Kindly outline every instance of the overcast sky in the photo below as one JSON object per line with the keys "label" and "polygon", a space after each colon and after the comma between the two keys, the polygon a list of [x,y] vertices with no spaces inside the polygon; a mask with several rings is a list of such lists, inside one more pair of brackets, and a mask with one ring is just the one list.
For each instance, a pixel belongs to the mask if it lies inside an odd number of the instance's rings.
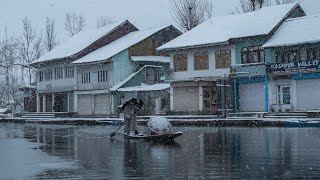
{"label": "overcast sky", "polygon": [[[64,24],[65,14],[68,12],[82,13],[86,19],[86,28],[96,28],[96,19],[100,16],[108,16],[118,20],[127,19],[137,26],[139,28],[143,29],[168,25],[173,23],[170,13],[170,5],[169,0],[2,0],[0,8],[0,35],[4,33],[4,27],[7,27],[9,32],[20,33],[22,28],[22,19],[27,16],[31,21],[33,26],[39,30],[44,29],[46,16],[56,19],[56,27],[59,39],[64,39],[66,36],[66,32],[64,29]],[[229,14],[231,9],[233,9],[238,6],[239,0],[212,0],[214,4],[214,16]]]}

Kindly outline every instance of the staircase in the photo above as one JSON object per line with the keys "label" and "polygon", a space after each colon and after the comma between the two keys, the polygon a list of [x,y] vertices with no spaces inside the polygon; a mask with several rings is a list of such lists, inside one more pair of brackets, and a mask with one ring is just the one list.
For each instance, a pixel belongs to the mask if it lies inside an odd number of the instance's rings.
{"label": "staircase", "polygon": [[55,113],[49,112],[43,112],[39,113],[35,112],[27,112],[29,113],[25,113],[22,117],[22,118],[27,119],[42,119],[53,118],[57,117],[55,115]]}
{"label": "staircase", "polygon": [[264,116],[266,118],[278,118],[276,119],[285,118],[307,118],[307,113],[297,112],[292,112],[288,113],[269,113]]}
{"label": "staircase", "polygon": [[228,118],[231,118],[229,119],[234,118],[262,118],[268,113],[264,112],[239,112],[235,113],[230,113],[228,114]]}

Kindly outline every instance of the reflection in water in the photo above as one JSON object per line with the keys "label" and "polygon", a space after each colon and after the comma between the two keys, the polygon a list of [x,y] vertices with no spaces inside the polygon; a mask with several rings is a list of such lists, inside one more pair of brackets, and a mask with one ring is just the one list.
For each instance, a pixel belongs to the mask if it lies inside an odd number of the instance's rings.
{"label": "reflection in water", "polygon": [[93,179],[101,178],[112,179],[135,179],[139,178],[148,179],[209,179],[213,178],[234,179],[272,179],[311,178],[320,179],[319,153],[320,149],[320,131],[316,128],[250,128],[228,127],[176,127],[172,130],[180,130],[185,133],[176,140],[176,144],[155,144],[142,141],[124,139],[120,133],[113,138],[108,137],[114,130],[114,126],[96,126],[92,127],[78,126],[62,126],[31,124],[7,126],[5,133],[1,131],[1,136],[8,138],[19,138],[19,135],[33,142],[41,143],[40,150],[52,156],[58,156],[66,161],[75,161],[78,167],[71,169],[50,169],[38,175],[37,178],[59,178],[63,179],[70,178]]}

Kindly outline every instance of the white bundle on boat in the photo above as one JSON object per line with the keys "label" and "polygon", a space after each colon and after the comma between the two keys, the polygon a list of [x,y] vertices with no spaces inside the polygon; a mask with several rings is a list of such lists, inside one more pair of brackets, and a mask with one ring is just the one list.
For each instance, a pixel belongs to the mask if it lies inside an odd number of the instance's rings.
{"label": "white bundle on boat", "polygon": [[170,133],[171,127],[171,125],[167,118],[159,116],[155,116],[157,117],[152,117],[150,121],[147,123],[149,124],[147,124],[151,131],[156,134],[159,135]]}

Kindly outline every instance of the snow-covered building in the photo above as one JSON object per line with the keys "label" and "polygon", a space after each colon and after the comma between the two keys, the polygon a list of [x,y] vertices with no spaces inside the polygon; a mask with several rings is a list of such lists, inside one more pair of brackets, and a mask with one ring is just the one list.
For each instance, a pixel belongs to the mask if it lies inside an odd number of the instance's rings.
{"label": "snow-covered building", "polygon": [[301,111],[318,110],[320,109],[320,45],[320,35],[319,31],[320,23],[320,14],[317,15],[307,16],[296,18],[286,20],[275,33],[263,46],[265,49],[270,51],[271,56],[268,56],[270,64],[267,65],[267,69],[269,78],[268,92],[269,100],[269,111],[278,112],[284,112],[293,111],[297,112]]}
{"label": "snow-covered building", "polygon": [[[220,111],[224,112],[232,110],[236,111],[240,108],[243,111],[251,110],[251,106],[257,109],[252,103],[256,101],[258,105],[263,105],[258,110],[265,110],[264,88],[266,75],[265,66],[265,53],[262,46],[282,23],[288,18],[293,17],[297,17],[305,15],[299,4],[294,3],[284,5],[265,7],[257,11],[241,14],[214,17],[199,25],[195,28],[158,48],[161,51],[169,52],[171,57],[170,64],[173,72],[170,89],[171,107],[171,111],[202,111],[215,112]],[[255,96],[261,94],[264,96],[258,101]],[[258,78],[250,78],[255,75]]]}
{"label": "snow-covered building", "polygon": [[[57,47],[32,63],[38,69],[37,84],[37,112],[51,112],[74,113],[81,116],[98,115],[109,115],[117,112],[117,107],[120,102],[120,97],[109,90],[125,79],[136,70],[141,68],[143,63],[152,65],[157,64],[163,65],[168,63],[162,62],[134,61],[135,56],[145,59],[161,59],[162,55],[156,52],[155,48],[181,34],[179,31],[172,26],[145,30],[139,30],[132,24],[128,20],[108,25],[99,29],[84,31],[80,32],[72,37],[66,42]],[[140,84],[147,81],[141,80]]]}
{"label": "snow-covered building", "polygon": [[133,97],[140,98],[144,102],[144,106],[139,112],[140,115],[155,115],[159,113],[167,112],[169,109],[170,100],[169,92],[170,84],[166,83],[162,83],[164,79],[168,79],[169,75],[168,71],[170,66],[169,63],[170,62],[169,57],[165,57],[168,61],[160,63],[158,62],[153,65],[145,65],[140,68],[136,71],[131,74],[126,78],[122,81],[117,84],[110,89],[114,97],[121,100],[114,103],[119,102],[119,105],[122,105],[125,101],[125,100]]}

